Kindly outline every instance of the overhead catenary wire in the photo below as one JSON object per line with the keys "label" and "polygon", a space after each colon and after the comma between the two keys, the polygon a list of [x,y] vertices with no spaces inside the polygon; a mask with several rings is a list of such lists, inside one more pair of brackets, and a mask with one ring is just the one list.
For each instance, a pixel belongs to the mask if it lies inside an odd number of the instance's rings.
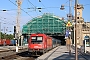
{"label": "overhead catenary wire", "polygon": [[[29,12],[24,11],[21,7],[20,9],[32,18],[34,18],[32,16],[27,13]],[[17,5],[10,0],[9,0],[11,3],[18,7]]]}
{"label": "overhead catenary wire", "polygon": [[11,21],[13,22],[11,23],[8,21],[4,21],[7,19],[0,19],[0,21],[3,21],[0,23],[5,23],[9,25],[13,25],[15,24],[11,24],[15,21]]}
{"label": "overhead catenary wire", "polygon": [[90,5],[90,4],[86,4],[82,6],[86,6]]}
{"label": "overhead catenary wire", "polygon": [[[43,8],[34,6],[35,5],[28,0],[35,8],[36,9],[38,9],[40,13],[41,12],[43,14],[44,14],[41,10],[41,9],[45,9],[47,8]],[[42,5],[45,7],[43,3]],[[41,2],[41,1],[40,0],[40,2]],[[48,11],[48,10],[47,9],[47,11]]]}
{"label": "overhead catenary wire", "polygon": [[36,12],[36,6],[34,4],[30,2],[30,0],[27,1],[34,7],[34,8],[37,15],[39,14]]}
{"label": "overhead catenary wire", "polygon": [[[31,17],[34,18],[29,14],[27,14],[29,13],[24,10],[22,8],[21,10]],[[59,7],[44,7],[47,8],[61,8]],[[17,5],[10,0],[9,1],[15,5],[16,7]],[[84,4],[86,5],[82,5],[85,6],[90,5],[90,4]],[[33,6],[35,5],[33,4],[29,1]],[[67,0],[66,4],[68,2]]]}
{"label": "overhead catenary wire", "polygon": [[[30,0],[27,1],[34,7],[33,9],[35,9],[35,11],[36,11],[36,9],[38,9],[40,13],[41,12],[42,14],[45,14],[40,9],[44,9],[39,7],[39,8],[37,7],[32,2],[30,2]],[[37,15],[39,14],[36,12]],[[29,9],[30,9],[30,8]],[[32,9],[32,8],[31,8]]]}
{"label": "overhead catenary wire", "polygon": [[49,12],[49,11],[42,2],[42,1],[39,0],[40,3],[45,7],[48,12]]}
{"label": "overhead catenary wire", "polygon": [[[12,21],[6,17],[0,17],[2,18],[5,19],[2,21],[7,22],[7,24],[12,24],[9,21]],[[5,12],[5,14],[8,14],[8,17],[10,15],[11,18],[16,18],[13,15],[9,14],[9,13]],[[6,9],[0,11],[11,11],[11,10],[15,10],[15,9],[6,10]],[[4,21],[5,20],[8,19],[8,21]],[[2,20],[2,19],[1,19]],[[12,22],[13,22],[13,21]]]}
{"label": "overhead catenary wire", "polygon": [[[0,19],[0,22],[3,27],[7,27],[7,28],[14,25],[15,24],[9,23],[11,22],[7,22],[4,20]],[[8,32],[11,32],[11,28],[10,28]],[[2,31],[1,27],[0,30]],[[1,22],[2,21],[4,22]]]}
{"label": "overhead catenary wire", "polygon": [[30,0],[27,1],[31,4],[31,5],[35,7],[34,4],[30,2]]}
{"label": "overhead catenary wire", "polygon": [[[28,9],[35,9],[35,11],[37,15],[40,15],[36,12],[36,9],[39,9],[39,8],[37,8],[35,5],[28,0],[29,4],[31,4],[33,7],[32,8],[28,8]],[[34,7],[34,8],[33,7]],[[41,8],[40,8],[41,9]],[[43,14],[43,13],[42,14]]]}

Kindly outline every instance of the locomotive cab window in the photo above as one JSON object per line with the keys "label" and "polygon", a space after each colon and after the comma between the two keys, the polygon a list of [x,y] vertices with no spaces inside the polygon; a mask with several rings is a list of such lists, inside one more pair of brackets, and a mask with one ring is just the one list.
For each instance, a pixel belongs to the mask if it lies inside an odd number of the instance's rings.
{"label": "locomotive cab window", "polygon": [[42,37],[37,37],[37,41],[42,41]]}
{"label": "locomotive cab window", "polygon": [[42,42],[42,38],[43,40],[42,36],[36,36],[31,38],[31,42],[34,43]]}
{"label": "locomotive cab window", "polygon": [[31,41],[32,39],[32,41],[36,41],[36,37],[32,37]]}

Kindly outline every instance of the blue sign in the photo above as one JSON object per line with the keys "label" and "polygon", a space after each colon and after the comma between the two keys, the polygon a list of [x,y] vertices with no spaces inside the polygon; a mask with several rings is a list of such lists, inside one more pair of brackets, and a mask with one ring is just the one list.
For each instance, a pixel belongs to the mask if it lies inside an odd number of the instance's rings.
{"label": "blue sign", "polygon": [[84,38],[85,39],[89,39],[89,36],[86,35]]}
{"label": "blue sign", "polygon": [[66,30],[65,38],[66,37],[70,36],[69,35],[69,30]]}

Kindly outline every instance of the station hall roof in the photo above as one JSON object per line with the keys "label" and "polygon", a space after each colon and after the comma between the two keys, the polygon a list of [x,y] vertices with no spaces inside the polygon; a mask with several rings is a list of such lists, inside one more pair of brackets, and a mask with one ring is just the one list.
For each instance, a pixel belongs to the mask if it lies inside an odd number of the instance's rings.
{"label": "station hall roof", "polygon": [[45,13],[41,16],[37,17],[34,18],[24,25],[23,26],[22,30],[22,34],[26,34],[39,33],[52,34],[65,34],[66,26],[66,25],[65,21],[61,19],[61,18],[56,16],[51,13]]}

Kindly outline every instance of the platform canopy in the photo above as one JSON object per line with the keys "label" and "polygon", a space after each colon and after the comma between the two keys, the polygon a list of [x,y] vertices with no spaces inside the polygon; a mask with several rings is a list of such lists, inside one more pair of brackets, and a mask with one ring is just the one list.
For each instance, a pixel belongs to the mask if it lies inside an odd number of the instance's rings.
{"label": "platform canopy", "polygon": [[60,34],[64,35],[65,33],[66,28],[66,24],[64,20],[63,20],[59,17],[56,16],[51,13],[45,13],[41,16],[37,17],[34,18],[24,25],[23,24],[22,34],[26,34],[39,33],[52,34],[59,34],[60,36]]}

